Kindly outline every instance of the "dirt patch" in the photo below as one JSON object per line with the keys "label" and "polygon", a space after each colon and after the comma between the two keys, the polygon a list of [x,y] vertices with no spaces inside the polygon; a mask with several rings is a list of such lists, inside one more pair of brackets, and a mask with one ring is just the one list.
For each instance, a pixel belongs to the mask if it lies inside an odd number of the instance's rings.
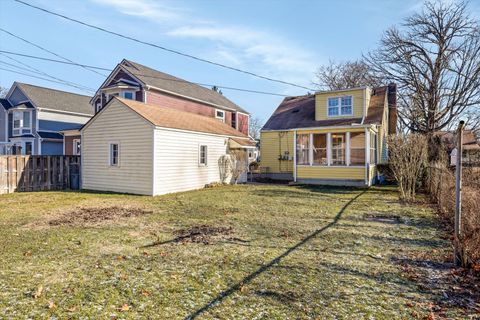
{"label": "dirt patch", "polygon": [[48,224],[52,226],[71,225],[92,225],[99,224],[120,218],[136,217],[151,213],[151,211],[146,211],[140,208],[112,206],[112,207],[79,208],[69,212],[65,213],[59,217],[49,221]]}
{"label": "dirt patch", "polygon": [[173,233],[177,236],[174,240],[176,242],[180,242],[184,243],[188,242],[197,243],[210,244],[214,240],[216,240],[220,238],[225,239],[231,238],[234,233],[233,227],[218,227],[207,225],[200,225],[178,230]]}
{"label": "dirt patch", "polygon": [[399,216],[391,215],[379,214],[373,213],[369,213],[371,214],[366,214],[364,215],[364,219],[370,221],[386,223],[395,224],[400,223],[402,222],[400,217]]}

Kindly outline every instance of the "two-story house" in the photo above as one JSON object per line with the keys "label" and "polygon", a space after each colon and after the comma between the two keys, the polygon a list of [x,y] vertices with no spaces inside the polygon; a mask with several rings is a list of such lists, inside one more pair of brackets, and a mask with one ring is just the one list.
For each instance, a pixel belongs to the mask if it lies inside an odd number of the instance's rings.
{"label": "two-story house", "polygon": [[387,160],[387,151],[386,138],[388,134],[395,134],[397,117],[396,104],[396,84],[371,89],[367,87],[321,92],[310,95],[285,98],[261,130],[261,167],[268,176],[274,179],[292,180],[299,183],[335,185],[369,186],[375,182],[377,176],[376,165]]}
{"label": "two-story house", "polygon": [[93,115],[93,109],[89,102],[90,97],[73,93],[16,82],[12,86],[4,99],[0,99],[0,154],[47,155],[64,155],[64,148],[62,130],[78,128],[89,120]]}
{"label": "two-story house", "polygon": [[114,69],[97,91],[91,100],[96,112],[100,111],[109,101],[114,96],[134,100],[152,105],[156,105],[214,118],[225,123],[244,134],[248,136],[249,122],[249,113],[218,92],[153,69],[135,62],[123,59]]}

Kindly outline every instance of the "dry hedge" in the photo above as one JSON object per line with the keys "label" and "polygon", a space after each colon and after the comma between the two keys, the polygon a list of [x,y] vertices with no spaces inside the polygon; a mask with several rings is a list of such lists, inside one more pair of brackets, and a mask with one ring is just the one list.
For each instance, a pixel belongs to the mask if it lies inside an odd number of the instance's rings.
{"label": "dry hedge", "polygon": [[[463,253],[464,266],[469,266],[480,265],[480,168],[465,168],[463,172],[462,201],[462,235],[460,239]],[[428,180],[427,184],[428,191],[433,202],[437,203],[439,212],[441,216],[446,222],[453,233],[455,209],[455,173],[445,166],[433,166],[428,168]]]}

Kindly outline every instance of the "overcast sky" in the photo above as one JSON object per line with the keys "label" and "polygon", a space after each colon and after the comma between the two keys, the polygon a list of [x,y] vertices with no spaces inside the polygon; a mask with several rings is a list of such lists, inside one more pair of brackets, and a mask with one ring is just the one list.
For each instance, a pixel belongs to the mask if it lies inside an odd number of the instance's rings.
{"label": "overcast sky", "polygon": [[[237,1],[207,1],[101,0],[25,0],[35,5],[136,38],[217,62],[312,88],[315,69],[331,59],[338,61],[358,58],[364,53],[376,47],[383,31],[421,8],[422,2],[417,0],[288,1],[245,0]],[[0,27],[78,63],[113,68],[123,57],[190,81],[293,95],[305,94],[306,90],[270,82],[232,71],[220,68],[116,37],[36,10],[10,0],[0,0]],[[60,79],[80,84],[96,90],[106,77],[75,67],[11,56],[17,60]],[[265,121],[283,98],[276,96],[261,95],[222,89],[224,95]],[[89,94],[78,89],[22,75],[0,70],[0,86],[10,87],[14,80],[79,93]],[[51,55],[0,31],[0,50],[4,50],[58,59]],[[25,72],[8,64],[26,67],[0,54],[0,68]],[[478,12],[480,0],[471,1],[472,11]]]}

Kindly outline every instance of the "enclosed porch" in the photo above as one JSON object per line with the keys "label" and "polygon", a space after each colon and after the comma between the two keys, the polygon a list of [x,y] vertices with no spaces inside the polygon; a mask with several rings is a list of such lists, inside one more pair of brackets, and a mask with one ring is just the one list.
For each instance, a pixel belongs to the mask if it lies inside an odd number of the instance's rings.
{"label": "enclosed porch", "polygon": [[358,128],[319,130],[294,130],[294,182],[301,183],[335,185],[370,186],[376,182],[376,165],[379,161],[378,147],[379,143],[376,127],[360,127]]}

